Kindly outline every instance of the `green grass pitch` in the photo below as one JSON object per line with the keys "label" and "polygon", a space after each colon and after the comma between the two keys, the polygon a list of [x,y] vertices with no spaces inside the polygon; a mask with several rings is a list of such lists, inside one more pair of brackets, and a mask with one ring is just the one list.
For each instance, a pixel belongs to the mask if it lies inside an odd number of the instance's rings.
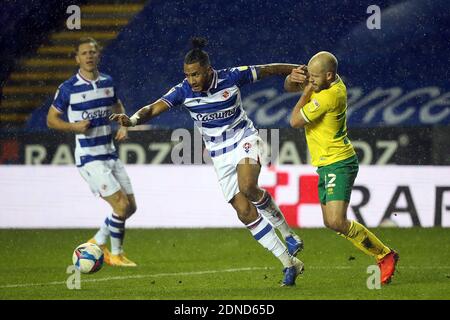
{"label": "green grass pitch", "polygon": [[366,299],[450,299],[450,230],[439,228],[423,229],[419,228],[403,229],[372,229],[386,244],[398,250],[400,254],[398,270],[391,284],[380,289],[369,290],[367,286],[367,267],[375,263],[373,259],[362,254],[347,241],[330,231],[323,229],[298,229],[298,234],[305,240],[305,249],[298,257],[305,262],[305,273],[297,279],[297,286],[288,288],[280,287],[282,265],[272,255],[258,244],[246,229],[127,229],[125,248],[128,256],[139,265],[135,268],[119,268],[106,265],[96,274],[81,276],[81,289],[69,290],[66,285],[67,275],[66,270],[71,263],[72,250],[92,236],[95,230],[0,230],[0,299],[141,299],[172,300],[182,299],[211,300],[217,299],[240,300]]}

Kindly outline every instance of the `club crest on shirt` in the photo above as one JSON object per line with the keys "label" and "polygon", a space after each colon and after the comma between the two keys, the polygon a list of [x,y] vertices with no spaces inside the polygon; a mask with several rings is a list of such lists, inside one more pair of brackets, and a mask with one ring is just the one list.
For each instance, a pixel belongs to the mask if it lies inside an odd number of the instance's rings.
{"label": "club crest on shirt", "polygon": [[107,89],[105,89],[105,93],[107,97],[108,96],[111,94],[111,90]]}
{"label": "club crest on shirt", "polygon": [[309,108],[308,108],[310,112],[313,112],[317,110],[320,106],[319,102],[315,99],[312,99],[311,102],[311,104],[309,104]]}
{"label": "club crest on shirt", "polygon": [[248,153],[252,146],[249,142],[246,142],[243,146],[244,149],[246,153]]}
{"label": "club crest on shirt", "polygon": [[228,98],[230,94],[228,90],[225,90],[222,95],[224,99],[227,99]]}

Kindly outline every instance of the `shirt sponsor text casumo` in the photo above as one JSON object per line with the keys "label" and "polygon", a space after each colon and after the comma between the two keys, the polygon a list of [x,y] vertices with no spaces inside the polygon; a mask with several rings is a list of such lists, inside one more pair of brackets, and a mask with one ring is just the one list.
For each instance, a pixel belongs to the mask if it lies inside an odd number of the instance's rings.
{"label": "shirt sponsor text casumo", "polygon": [[196,116],[196,120],[204,122],[216,120],[228,118],[232,116],[236,113],[237,108],[233,108],[235,109],[232,109],[220,112],[205,114],[199,114]]}

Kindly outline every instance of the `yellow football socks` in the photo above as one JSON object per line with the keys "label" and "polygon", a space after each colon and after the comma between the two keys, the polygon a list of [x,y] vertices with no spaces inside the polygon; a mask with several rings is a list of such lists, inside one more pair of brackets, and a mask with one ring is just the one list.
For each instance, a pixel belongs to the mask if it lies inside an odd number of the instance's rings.
{"label": "yellow football socks", "polygon": [[375,235],[364,226],[359,223],[355,221],[351,221],[351,224],[347,235],[339,234],[351,242],[359,249],[366,254],[374,257],[378,260],[380,260],[391,251],[388,247],[383,244]]}

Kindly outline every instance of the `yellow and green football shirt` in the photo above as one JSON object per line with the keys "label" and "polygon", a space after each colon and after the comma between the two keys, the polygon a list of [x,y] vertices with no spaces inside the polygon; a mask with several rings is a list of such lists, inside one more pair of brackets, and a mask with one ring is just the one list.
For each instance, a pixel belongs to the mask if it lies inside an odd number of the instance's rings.
{"label": "yellow and green football shirt", "polygon": [[346,118],[347,104],[347,94],[345,85],[338,75],[335,81],[328,88],[312,94],[310,100],[301,110],[301,114],[307,123],[305,126],[305,131],[307,143],[312,159],[312,165],[319,167],[328,165],[348,158],[356,154],[350,141],[347,136]]}

